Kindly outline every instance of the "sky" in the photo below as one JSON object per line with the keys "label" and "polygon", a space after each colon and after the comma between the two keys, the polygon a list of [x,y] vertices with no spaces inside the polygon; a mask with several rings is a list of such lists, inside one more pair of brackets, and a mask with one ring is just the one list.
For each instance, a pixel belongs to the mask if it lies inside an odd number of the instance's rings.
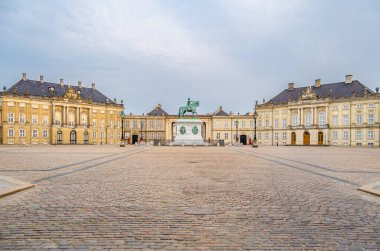
{"label": "sky", "polygon": [[188,98],[200,101],[199,114],[214,112],[221,105],[226,112],[244,113],[252,111],[256,100],[268,100],[286,88],[289,82],[294,82],[296,87],[313,85],[315,79],[322,79],[322,84],[344,81],[345,75],[350,74],[373,90],[380,85],[380,0],[357,1],[347,0],[227,0],[151,0],[106,0],[0,0],[0,85],[9,87],[20,80],[23,72],[27,73],[27,78],[37,80],[43,74],[45,81],[58,83],[61,77],[66,84],[77,85],[78,80],[90,88],[92,82],[96,83],[96,88],[110,98],[123,99],[126,113],[140,114],[150,112],[159,102],[169,114],[176,114],[179,107],[185,104]]}

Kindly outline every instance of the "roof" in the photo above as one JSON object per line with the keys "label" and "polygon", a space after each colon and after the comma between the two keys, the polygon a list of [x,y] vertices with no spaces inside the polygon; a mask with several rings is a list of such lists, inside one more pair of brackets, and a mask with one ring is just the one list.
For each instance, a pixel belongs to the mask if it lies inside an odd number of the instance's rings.
{"label": "roof", "polygon": [[100,103],[105,103],[116,104],[103,94],[97,90],[93,90],[92,88],[82,87],[66,85],[61,85],[57,83],[45,82],[38,81],[34,80],[20,80],[15,84],[7,90],[6,89],[5,93],[13,93],[17,92],[19,94],[36,96],[45,97],[51,97],[50,87],[54,87],[54,97],[63,97],[69,88],[69,87],[76,92],[80,90],[80,95],[81,99],[85,100],[89,100],[93,102]]}
{"label": "roof", "polygon": [[272,104],[281,103],[285,103],[290,100],[294,100],[299,98],[302,94],[304,92],[309,88],[313,91],[318,98],[325,98],[330,97],[335,98],[350,97],[354,95],[360,97],[367,93],[372,95],[374,92],[360,82],[355,80],[350,83],[340,82],[327,84],[323,84],[319,87],[312,86],[308,87],[303,87],[295,88],[290,90],[286,89],[266,103],[274,103]]}
{"label": "roof", "polygon": [[158,104],[154,109],[147,114],[149,116],[166,116],[169,114],[166,112],[162,109],[160,104]]}
{"label": "roof", "polygon": [[229,114],[227,114],[227,113],[223,111],[222,106],[220,106],[217,111],[212,115],[217,116],[229,116]]}

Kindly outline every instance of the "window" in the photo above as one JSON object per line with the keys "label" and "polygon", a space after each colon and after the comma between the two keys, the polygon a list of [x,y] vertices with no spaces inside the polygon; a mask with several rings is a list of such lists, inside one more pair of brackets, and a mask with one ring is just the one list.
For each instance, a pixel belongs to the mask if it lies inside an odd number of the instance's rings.
{"label": "window", "polygon": [[101,119],[101,127],[104,128],[105,126],[105,119]]}
{"label": "window", "polygon": [[157,134],[157,139],[159,139],[160,141],[161,137],[161,133],[159,131]]}
{"label": "window", "polygon": [[13,128],[9,128],[8,131],[8,137],[14,137],[14,129]]}
{"label": "window", "polygon": [[262,121],[260,119],[258,122],[258,127],[262,127]]}
{"label": "window", "polygon": [[110,139],[113,140],[114,138],[114,132],[111,131],[110,134]]}
{"label": "window", "polygon": [[48,105],[42,105],[42,109],[48,110],[46,109],[48,109]]}
{"label": "window", "polygon": [[87,126],[87,115],[83,114],[82,113],[81,120],[82,120],[81,123],[83,126]]}
{"label": "window", "polygon": [[363,108],[363,104],[357,104],[356,107],[358,109],[362,109]]}
{"label": "window", "polygon": [[92,135],[93,139],[96,139],[97,137],[97,132],[95,131],[93,131]]}
{"label": "window", "polygon": [[285,140],[287,139],[287,134],[288,133],[284,132],[282,134],[282,139]]}
{"label": "window", "polygon": [[152,132],[149,133],[149,138],[152,139],[154,139],[154,133]]}
{"label": "window", "polygon": [[70,113],[69,116],[69,124],[70,126],[74,126],[75,121],[75,117],[74,114]]}
{"label": "window", "polygon": [[334,108],[331,110],[338,110],[340,108],[336,105],[332,107]]}
{"label": "window", "polygon": [[61,113],[57,112],[55,114],[55,119],[54,117],[55,123],[56,125],[60,125],[61,123]]}
{"label": "window", "polygon": [[283,114],[287,114],[287,110],[283,110],[282,113]]}
{"label": "window", "polygon": [[117,128],[120,128],[121,126],[121,121],[119,120],[117,120]]}
{"label": "window", "polygon": [[254,128],[254,121],[250,121],[250,128]]}
{"label": "window", "polygon": [[150,128],[152,128],[153,130],[154,126],[154,121],[152,120],[150,120]]}
{"label": "window", "polygon": [[114,127],[114,120],[112,118],[110,121],[110,127]]}
{"label": "window", "polygon": [[37,109],[38,109],[38,104],[32,104],[32,108]]}
{"label": "window", "polygon": [[8,123],[14,123],[14,114],[12,113],[8,113],[8,121],[7,119]]}
{"label": "window", "polygon": [[119,130],[117,133],[117,139],[120,140],[121,138],[121,132]]}
{"label": "window", "polygon": [[143,120],[141,120],[140,123],[141,128],[145,128],[146,126],[145,125],[145,121]]}
{"label": "window", "polygon": [[113,115],[114,113],[114,111],[110,111],[110,115]]}
{"label": "window", "polygon": [[38,115],[32,115],[32,124],[37,124],[38,122]]}
{"label": "window", "polygon": [[349,131],[343,131],[343,138],[344,140],[348,140],[349,138]]}
{"label": "window", "polygon": [[343,110],[349,110],[349,105],[344,105],[343,108]]}
{"label": "window", "polygon": [[285,127],[287,126],[287,119],[282,119],[282,126]]}
{"label": "window", "polygon": [[338,138],[338,132],[337,131],[333,131],[333,140],[337,140]]}
{"label": "window", "polygon": [[105,132],[103,131],[101,131],[101,139],[104,139],[105,137]]}
{"label": "window", "polygon": [[241,128],[245,128],[245,122],[244,119],[241,123]]}
{"label": "window", "polygon": [[19,132],[19,137],[21,138],[25,137],[25,129],[20,129]]}
{"label": "window", "polygon": [[157,128],[160,129],[161,129],[161,121],[159,119],[157,122]]}
{"label": "window", "polygon": [[229,128],[229,124],[228,119],[227,121],[226,119],[224,124],[226,129]]}
{"label": "window", "polygon": [[129,128],[130,126],[129,120],[126,120],[125,123],[125,128]]}
{"label": "window", "polygon": [[278,115],[278,110],[275,110],[274,113],[274,115]]}
{"label": "window", "polygon": [[43,125],[47,125],[48,123],[48,116],[46,115],[44,115],[42,119],[42,121]]}
{"label": "window", "polygon": [[332,121],[333,125],[337,125],[338,123],[338,117],[339,116],[335,115],[332,117]]}
{"label": "window", "polygon": [[310,127],[311,125],[311,113],[309,112],[307,112],[305,118],[305,125],[306,127]]}
{"label": "window", "polygon": [[225,139],[228,139],[229,138],[229,134],[227,133],[225,133]]}
{"label": "window", "polygon": [[216,137],[219,141],[220,137],[220,133],[217,133],[216,136]]}
{"label": "window", "polygon": [[374,124],[374,114],[368,114],[368,124]]}
{"label": "window", "polygon": [[25,107],[27,105],[24,103],[19,103],[19,107]]}
{"label": "window", "polygon": [[265,120],[265,127],[269,127],[269,120]]}
{"label": "window", "polygon": [[345,125],[349,125],[349,116],[347,115],[343,115],[343,124]]}
{"label": "window", "polygon": [[265,134],[265,140],[268,140],[269,139],[269,135],[267,131]]}
{"label": "window", "polygon": [[137,120],[133,120],[133,128],[136,129],[137,127]]}
{"label": "window", "polygon": [[92,122],[92,126],[95,127],[97,126],[97,123],[96,119],[93,119]]}
{"label": "window", "polygon": [[146,137],[145,132],[142,132],[142,139],[145,139]]}
{"label": "window", "polygon": [[278,140],[278,132],[275,132],[274,135],[274,139],[277,140]]}
{"label": "window", "polygon": [[278,119],[275,119],[274,122],[274,126],[277,127],[278,127]]}
{"label": "window", "polygon": [[19,123],[24,124],[25,122],[25,114],[21,113],[19,115]]}
{"label": "window", "polygon": [[361,140],[362,138],[362,131],[356,131],[356,138],[357,140]]}
{"label": "window", "polygon": [[33,129],[32,132],[32,136],[33,138],[37,138],[38,136],[38,130],[37,129]]}
{"label": "window", "polygon": [[368,108],[375,108],[375,104],[371,103],[369,103],[368,106]]}
{"label": "window", "polygon": [[374,131],[373,130],[369,130],[368,133],[368,139],[372,140],[373,138],[374,140]]}
{"label": "window", "polygon": [[294,127],[298,126],[298,114],[296,113],[294,113],[292,119],[292,126]]}
{"label": "window", "polygon": [[48,130],[44,129],[46,130],[43,130],[43,138],[48,138]]}
{"label": "window", "polygon": [[260,131],[257,135],[257,137],[260,141],[261,139],[261,133]]}
{"label": "window", "polygon": [[319,115],[319,125],[321,126],[325,126],[326,124],[326,113],[324,112],[320,112]]}
{"label": "window", "polygon": [[362,115],[361,114],[357,114],[356,118],[357,116],[356,123],[357,121],[357,125],[361,125],[362,123]]}

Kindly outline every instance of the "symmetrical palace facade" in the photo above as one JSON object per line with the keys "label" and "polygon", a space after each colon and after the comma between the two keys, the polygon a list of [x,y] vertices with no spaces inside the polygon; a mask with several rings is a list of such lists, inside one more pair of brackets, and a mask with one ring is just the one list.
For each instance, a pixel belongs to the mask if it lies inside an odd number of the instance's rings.
{"label": "symmetrical palace facade", "polygon": [[[170,115],[159,105],[146,114],[136,115],[132,114],[124,115],[123,102],[116,104],[116,98],[112,101],[96,89],[94,84],[89,88],[83,87],[81,81],[75,86],[66,85],[61,78],[59,83],[45,82],[42,75],[39,81],[27,79],[24,73],[22,79],[8,89],[0,93],[0,144],[120,144],[124,131],[124,139],[130,144],[141,141],[155,143],[159,141],[166,143],[175,140],[177,115]],[[380,114],[380,94],[371,90],[360,82],[352,79],[352,75],[347,75],[345,81],[336,83],[322,84],[320,80],[316,80],[314,85],[296,88],[292,82],[287,88],[267,102],[260,104],[256,102],[255,109],[258,114],[257,125],[257,141],[259,145],[332,145],[355,146],[379,146],[380,132],[379,118]],[[197,117],[203,122],[202,133],[204,141],[251,144],[254,137],[254,110],[244,114],[227,113],[220,107],[214,112]]]}
{"label": "symmetrical palace facade", "polygon": [[77,86],[71,86],[64,83],[62,78],[59,83],[45,82],[42,75],[39,81],[27,79],[25,72],[21,80],[8,89],[6,89],[1,93],[0,100],[0,143],[5,144],[110,144],[120,143],[121,133],[121,114],[124,109],[123,104],[117,104],[115,100],[110,100],[95,88],[94,82],[90,88],[84,87],[80,81]]}

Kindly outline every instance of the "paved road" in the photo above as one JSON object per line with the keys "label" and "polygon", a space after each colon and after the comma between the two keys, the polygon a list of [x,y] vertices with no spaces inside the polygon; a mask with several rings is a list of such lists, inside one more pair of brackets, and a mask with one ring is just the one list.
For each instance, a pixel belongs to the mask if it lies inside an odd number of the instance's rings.
{"label": "paved road", "polygon": [[365,149],[302,147],[263,147],[256,149],[245,147],[128,147],[124,148],[104,146],[67,146],[49,147],[0,147],[0,174],[35,183],[35,188],[0,199],[0,249],[145,249],[280,250],[380,250],[380,198],[357,190],[358,186],[380,179],[380,149]]}

